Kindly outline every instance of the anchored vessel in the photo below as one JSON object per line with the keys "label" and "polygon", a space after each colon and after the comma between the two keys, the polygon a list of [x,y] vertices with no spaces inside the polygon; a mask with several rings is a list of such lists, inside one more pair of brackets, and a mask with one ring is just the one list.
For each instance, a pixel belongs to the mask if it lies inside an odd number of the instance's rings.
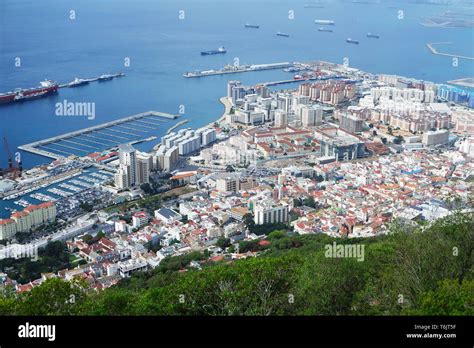
{"label": "anchored vessel", "polygon": [[314,22],[317,24],[330,25],[335,25],[335,21],[331,20],[316,19]]}
{"label": "anchored vessel", "polygon": [[207,55],[222,54],[226,53],[226,49],[224,47],[220,47],[216,50],[204,51],[201,52],[201,55]]}
{"label": "anchored vessel", "polygon": [[0,94],[0,104],[10,103],[17,101],[23,101],[35,99],[43,97],[51,94],[56,93],[59,87],[57,83],[51,80],[47,80],[40,82],[40,86],[33,88],[27,89],[23,89],[19,88],[11,92]]}
{"label": "anchored vessel", "polygon": [[347,37],[346,42],[354,44],[359,44],[359,41],[351,39],[352,38],[348,38]]}
{"label": "anchored vessel", "polygon": [[68,84],[68,87],[76,87],[84,85],[89,84],[89,80],[76,78],[73,81]]}
{"label": "anchored vessel", "polygon": [[259,27],[259,25],[257,25],[246,23],[245,26],[245,28],[254,28],[258,29]]}
{"label": "anchored vessel", "polygon": [[108,74],[104,74],[99,77],[98,78],[98,82],[101,82],[111,80],[114,78],[114,75]]}
{"label": "anchored vessel", "polygon": [[279,32],[277,32],[276,35],[279,36],[285,37],[289,37],[290,35],[285,33]]}
{"label": "anchored vessel", "polygon": [[377,38],[378,40],[379,37],[380,36],[375,34],[369,33],[367,33],[367,37],[370,38]]}
{"label": "anchored vessel", "polygon": [[322,27],[321,27],[317,29],[319,30],[317,31],[324,32],[333,32],[333,30],[331,29],[326,28]]}

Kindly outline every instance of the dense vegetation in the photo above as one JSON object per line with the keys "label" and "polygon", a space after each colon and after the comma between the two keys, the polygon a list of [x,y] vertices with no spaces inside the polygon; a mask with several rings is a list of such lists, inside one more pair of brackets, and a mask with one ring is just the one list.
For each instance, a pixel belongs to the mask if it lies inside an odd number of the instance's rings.
{"label": "dense vegetation", "polygon": [[37,261],[33,260],[29,257],[15,258],[8,258],[0,259],[0,271],[7,273],[10,278],[15,280],[22,284],[32,281],[41,277],[41,273],[55,272],[71,267],[70,263],[69,254],[64,243],[58,241],[49,243],[45,247],[38,250]]}
{"label": "dense vegetation", "polygon": [[[392,224],[390,235],[366,239],[350,239],[336,240],[324,235],[289,235],[283,231],[274,232],[266,239],[270,242],[259,257],[231,262],[223,262],[197,270],[190,268],[185,272],[175,271],[194,259],[202,259],[202,254],[196,253],[191,257],[167,261],[155,270],[135,276],[114,287],[98,293],[84,290],[84,284],[78,283],[72,285],[54,278],[20,296],[7,292],[0,298],[0,314],[36,315],[40,314],[129,315],[420,315],[474,315],[474,281],[473,276],[474,224],[472,216],[457,214],[439,221],[431,226],[422,225],[411,231],[399,224]],[[365,253],[363,262],[354,258],[326,258],[326,245],[334,243],[342,244],[363,244]]]}

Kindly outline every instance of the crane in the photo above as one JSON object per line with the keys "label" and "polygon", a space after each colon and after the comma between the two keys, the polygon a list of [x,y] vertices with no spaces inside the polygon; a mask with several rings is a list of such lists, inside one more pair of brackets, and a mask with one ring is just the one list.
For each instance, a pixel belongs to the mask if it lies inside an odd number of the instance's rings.
{"label": "crane", "polygon": [[14,179],[21,176],[22,166],[22,164],[21,159],[15,159],[15,164],[8,144],[8,142],[6,137],[5,135],[3,139],[4,147],[5,151],[8,157],[8,166],[7,168],[2,170],[0,167],[0,171],[1,175],[5,177],[9,175],[10,177]]}

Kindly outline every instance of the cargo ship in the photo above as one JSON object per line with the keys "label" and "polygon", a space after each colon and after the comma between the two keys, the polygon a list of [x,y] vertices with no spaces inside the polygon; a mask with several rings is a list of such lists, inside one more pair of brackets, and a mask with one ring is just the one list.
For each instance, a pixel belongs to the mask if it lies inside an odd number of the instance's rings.
{"label": "cargo ship", "polygon": [[317,29],[319,30],[317,31],[324,32],[333,32],[333,30],[331,29],[326,28],[322,27],[321,27]]}
{"label": "cargo ship", "polygon": [[220,47],[216,50],[204,51],[201,52],[201,55],[207,55],[222,54],[226,53],[226,49],[224,47]]}
{"label": "cargo ship", "polygon": [[346,41],[347,43],[358,44],[359,44],[359,41],[351,39],[352,38],[347,38]]}
{"label": "cargo ship", "polygon": [[314,22],[317,24],[328,25],[335,25],[335,21],[331,20],[316,19]]}
{"label": "cargo ship", "polygon": [[374,34],[370,33],[367,33],[367,37],[370,38],[378,38],[376,39],[380,38],[379,35]]}
{"label": "cargo ship", "polygon": [[57,83],[51,80],[47,80],[40,82],[40,86],[33,88],[27,89],[23,89],[19,88],[12,92],[0,94],[0,104],[4,104],[13,102],[18,101],[23,101],[40,98],[51,94],[56,93],[59,87]]}
{"label": "cargo ship", "polygon": [[73,81],[68,84],[68,87],[76,87],[84,85],[89,84],[90,81],[85,79],[83,79],[75,78]]}
{"label": "cargo ship", "polygon": [[255,25],[247,23],[245,24],[245,28],[253,28],[258,29],[259,27],[259,25]]}
{"label": "cargo ship", "polygon": [[101,82],[111,80],[114,78],[114,75],[108,74],[104,74],[100,76],[99,76],[97,80],[99,81],[97,82]]}
{"label": "cargo ship", "polygon": [[276,35],[279,36],[285,37],[289,37],[290,35],[285,33],[279,32],[277,32]]}

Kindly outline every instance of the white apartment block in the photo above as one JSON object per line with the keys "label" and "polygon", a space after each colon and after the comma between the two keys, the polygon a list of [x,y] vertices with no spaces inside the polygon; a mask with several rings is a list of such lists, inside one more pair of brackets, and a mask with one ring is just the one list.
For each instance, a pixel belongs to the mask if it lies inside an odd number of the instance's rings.
{"label": "white apartment block", "polygon": [[264,201],[260,202],[256,202],[254,209],[254,220],[255,224],[259,225],[273,223],[284,223],[288,222],[288,213],[289,211],[288,204],[282,202],[280,203],[275,203],[271,201]]}

